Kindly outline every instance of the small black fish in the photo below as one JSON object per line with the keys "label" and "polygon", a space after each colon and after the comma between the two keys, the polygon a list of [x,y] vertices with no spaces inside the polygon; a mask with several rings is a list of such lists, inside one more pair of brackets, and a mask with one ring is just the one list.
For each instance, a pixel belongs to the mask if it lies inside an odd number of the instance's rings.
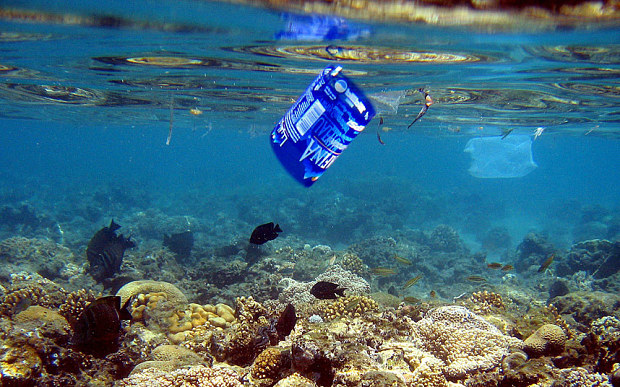
{"label": "small black fish", "polygon": [[173,252],[177,255],[177,258],[187,258],[190,256],[192,248],[193,248],[194,240],[193,232],[188,230],[180,233],[172,234],[169,236],[164,234],[163,241],[163,246],[167,247]]}
{"label": "small black fish", "polygon": [[295,308],[290,302],[280,315],[278,320],[275,326],[279,341],[280,340],[284,340],[290,333],[294,327],[296,323],[297,319]]}
{"label": "small black fish", "polygon": [[310,293],[314,296],[319,299],[335,299],[339,296],[343,296],[343,293],[346,288],[339,288],[339,285],[337,284],[325,281],[319,281],[311,288]]}
{"label": "small black fish", "polygon": [[134,242],[122,235],[116,235],[116,231],[121,227],[112,220],[109,227],[105,227],[96,232],[89,242],[86,251],[87,257],[90,264],[90,271],[93,278],[99,282],[111,277],[120,270],[125,250],[137,246]]}
{"label": "small black fish", "polygon": [[131,320],[132,317],[127,308],[131,300],[131,298],[126,301],[125,305],[121,308],[120,304],[121,300],[121,296],[108,296],[106,297],[98,298],[87,306],[80,315],[73,329],[74,332],[71,341],[80,351],[102,357],[117,351],[119,347],[119,339],[121,331],[121,320]]}
{"label": "small black fish", "polygon": [[253,231],[250,238],[250,243],[257,244],[263,244],[278,237],[278,233],[283,231],[282,230],[277,223],[274,225],[273,221],[256,227]]}

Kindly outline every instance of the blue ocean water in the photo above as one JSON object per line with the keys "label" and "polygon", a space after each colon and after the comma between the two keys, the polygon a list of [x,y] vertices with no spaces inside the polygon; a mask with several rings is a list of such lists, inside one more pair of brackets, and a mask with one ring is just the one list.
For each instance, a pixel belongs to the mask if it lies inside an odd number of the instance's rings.
{"label": "blue ocean water", "polygon": [[[185,192],[194,191],[218,197],[221,203],[243,201],[259,207],[267,220],[284,210],[281,200],[299,195],[314,200],[319,207],[351,182],[368,182],[373,192],[347,192],[369,209],[381,203],[399,202],[403,225],[430,227],[444,222],[465,234],[479,234],[496,225],[508,229],[515,244],[529,231],[545,232],[565,247],[574,241],[583,211],[596,206],[614,222],[600,220],[591,237],[616,237],[620,190],[618,134],[618,30],[610,26],[527,33],[521,31],[489,32],[463,27],[446,28],[352,21],[351,29],[365,32],[353,40],[275,40],[286,27],[288,14],[249,7],[207,3],[158,3],[127,10],[122,2],[109,2],[105,9],[71,3],[10,2],[6,5],[41,12],[38,23],[23,16],[1,20],[1,122],[3,206],[26,202],[43,212],[50,211],[55,201],[80,190],[96,190],[104,186],[122,190],[136,187],[170,200],[167,210],[183,216],[190,208],[169,204]],[[305,190],[290,179],[268,148],[268,135],[278,119],[325,65],[338,62],[370,97],[392,96],[391,102],[377,106],[386,123],[381,130],[384,146],[377,141],[377,117],[313,189]],[[533,139],[532,150],[537,169],[524,177],[481,179],[468,174],[471,158],[463,151],[469,138],[499,135],[509,129]],[[406,130],[421,106],[419,87],[426,88],[435,101],[424,118]],[[479,206],[481,213],[478,226],[463,223],[463,211]],[[564,205],[574,210],[568,225],[550,212],[565,214]],[[420,204],[416,194],[436,197],[438,202]],[[291,218],[297,230],[304,230],[304,216]],[[112,26],[101,27],[103,17],[117,17]],[[417,60],[416,53],[436,55],[429,61]],[[401,188],[404,195],[394,197],[393,184]],[[169,127],[173,127],[170,145],[165,145]],[[243,18],[230,18],[231,11],[242,12]],[[364,231],[380,235],[386,230],[378,229]],[[351,243],[351,235],[344,235],[342,243]],[[544,128],[540,137],[533,136],[537,128]],[[148,209],[154,203],[136,203]]]}
{"label": "blue ocean water", "polygon": [[[392,377],[392,360],[381,361],[384,351],[418,354],[423,323],[432,324],[432,308],[447,307],[443,318],[460,320],[453,333],[482,320],[471,312],[494,317],[493,337],[518,343],[547,322],[574,340],[564,353],[531,354],[530,364],[545,364],[547,374],[521,365],[528,357],[519,352],[514,364],[502,363],[510,342],[491,363],[478,364],[482,336],[470,334],[459,355],[472,348],[473,371],[456,377],[442,358],[440,378],[476,385],[513,385],[513,380],[560,381],[594,378],[618,379],[617,356],[620,225],[620,28],[616,22],[564,24],[543,19],[528,25],[446,25],[346,19],[340,16],[295,14],[292,10],[205,1],[33,1],[5,0],[0,5],[0,276],[2,357],[24,343],[46,349],[31,357],[33,372],[14,376],[9,363],[0,364],[0,377],[27,385],[63,385],[68,380],[109,385],[127,376],[134,365],[150,359],[155,344],[182,344],[210,361],[234,364],[239,379],[248,377],[255,359],[276,336],[286,350],[309,343],[328,347],[313,368],[293,359],[278,377],[295,370],[324,387],[347,376],[358,352],[372,354],[360,368],[378,370],[374,378]],[[307,189],[291,178],[271,150],[269,133],[316,76],[328,65],[337,65],[371,100],[379,113],[314,185]],[[122,285],[147,278],[166,282],[194,304],[170,305],[153,288],[131,299],[132,323],[119,322],[118,307],[101,315],[114,316],[122,350],[96,361],[73,341],[82,328],[75,321],[99,294],[115,294]],[[111,275],[96,276],[97,261],[86,253],[97,233],[113,221],[132,242]],[[14,317],[33,304],[59,311],[71,324],[71,333],[32,335]],[[232,321],[194,325],[193,308],[227,303]],[[338,282],[353,299],[316,300],[309,288],[322,280]],[[260,247],[247,242],[254,228],[269,222],[278,223],[284,232]],[[296,344],[272,331],[285,305],[287,311]],[[189,231],[192,243],[186,256],[166,241]],[[365,331],[341,332],[338,317],[353,325],[362,320]],[[495,147],[466,153],[474,139],[488,139]],[[118,259],[118,249],[101,252],[99,266]],[[425,102],[422,90],[433,101],[425,115],[411,126]],[[255,332],[248,347],[236,348],[247,338],[238,325]],[[183,315],[194,331],[173,331]],[[417,366],[413,360],[402,369],[409,382]],[[340,317],[327,313],[325,306],[342,304]],[[439,343],[433,356],[455,355]],[[163,304],[143,300],[156,294]]]}
{"label": "blue ocean water", "polygon": [[[286,14],[257,8],[207,3],[159,3],[127,10],[122,2],[110,2],[105,9],[70,3],[15,2],[9,6],[41,12],[39,23],[22,16],[2,20],[2,62],[2,168],[3,190],[21,192],[10,203],[11,194],[6,194],[5,206],[25,201],[44,212],[54,205],[44,198],[61,198],[77,189],[137,187],[171,200],[189,190],[215,195],[223,201],[244,200],[260,207],[262,198],[250,195],[255,191],[274,199],[262,207],[266,219],[279,213],[280,199],[300,195],[316,200],[318,206],[352,181],[370,182],[373,191],[348,193],[370,208],[379,203],[402,201],[403,223],[415,226],[449,223],[464,234],[484,232],[459,221],[468,207],[501,208],[496,214],[488,213],[481,227],[502,226],[509,230],[514,242],[531,230],[554,234],[561,246],[575,241],[570,229],[579,228],[579,209],[569,224],[558,230],[550,211],[565,207],[600,207],[602,212],[616,219],[620,196],[617,105],[617,29],[607,27],[526,33],[519,31],[489,33],[475,29],[353,22],[351,28],[365,33],[351,41],[275,40],[287,24]],[[304,190],[289,179],[267,146],[270,129],[316,74],[329,63],[339,63],[371,97],[392,96],[391,103],[377,105],[386,125],[380,130],[387,145],[379,145],[374,121],[319,182],[318,189]],[[481,179],[468,174],[470,156],[463,151],[469,138],[500,135],[507,130],[533,138],[533,160],[539,167],[525,177]],[[436,101],[427,115],[410,129],[405,129],[421,106],[417,88],[425,87]],[[414,213],[419,203],[414,191],[443,199],[425,209],[423,218]],[[615,223],[600,227],[591,237],[615,237],[599,233],[616,228]],[[393,183],[411,194],[394,198]],[[106,17],[117,17],[111,26],[101,27]],[[303,231],[304,217],[292,219]],[[169,127],[173,127],[170,145],[165,145]],[[419,54],[434,55],[429,61],[419,60]],[[244,18],[229,18],[239,8]],[[537,127],[544,130],[538,138],[533,135]],[[382,229],[367,230],[381,235]]]}

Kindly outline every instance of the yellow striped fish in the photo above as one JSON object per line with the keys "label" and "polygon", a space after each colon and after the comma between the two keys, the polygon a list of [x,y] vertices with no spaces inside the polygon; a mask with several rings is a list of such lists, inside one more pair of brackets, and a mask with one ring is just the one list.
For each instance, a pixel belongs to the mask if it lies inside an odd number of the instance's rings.
{"label": "yellow striped fish", "polygon": [[394,254],[393,258],[398,262],[407,265],[412,265],[412,262],[408,259],[400,256],[396,254]]}
{"label": "yellow striped fish", "polygon": [[417,275],[419,276],[414,277],[409,280],[403,285],[402,289],[406,289],[412,286],[419,281],[422,277],[422,275]]}

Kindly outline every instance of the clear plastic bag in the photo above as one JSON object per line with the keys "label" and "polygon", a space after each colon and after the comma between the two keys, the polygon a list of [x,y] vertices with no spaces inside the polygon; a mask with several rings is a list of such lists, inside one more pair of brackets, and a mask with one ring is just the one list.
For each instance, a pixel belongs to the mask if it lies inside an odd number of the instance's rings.
{"label": "clear plastic bag", "polygon": [[512,135],[504,138],[498,137],[482,137],[470,139],[466,145],[464,151],[471,154],[472,162],[468,172],[473,176],[479,178],[514,178],[526,176],[538,166],[533,160],[531,145],[532,141],[529,135]]}

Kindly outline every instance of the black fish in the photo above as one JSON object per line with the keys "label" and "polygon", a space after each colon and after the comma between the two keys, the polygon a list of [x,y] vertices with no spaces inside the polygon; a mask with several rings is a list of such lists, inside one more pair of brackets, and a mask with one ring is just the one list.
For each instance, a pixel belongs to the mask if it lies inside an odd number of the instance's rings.
{"label": "black fish", "polygon": [[343,293],[346,288],[339,288],[339,285],[334,283],[323,281],[319,281],[311,288],[310,293],[319,299],[335,299],[339,296],[343,296]]}
{"label": "black fish", "polygon": [[294,327],[296,323],[297,319],[295,308],[290,302],[280,315],[280,316],[275,326],[279,341],[280,340],[284,340],[290,333]]}
{"label": "black fish", "polygon": [[121,320],[131,320],[132,317],[127,308],[131,300],[131,298],[126,301],[125,305],[121,308],[120,304],[121,300],[121,296],[109,296],[98,298],[87,306],[80,315],[73,329],[74,332],[71,341],[80,351],[102,357],[110,353],[117,351],[119,347],[119,339],[121,331]]}
{"label": "black fish", "polygon": [[173,252],[177,255],[177,258],[187,258],[190,256],[192,248],[193,248],[194,240],[193,232],[188,230],[180,233],[175,234],[171,234],[170,236],[164,234],[163,239],[163,245],[169,248]]}
{"label": "black fish", "polygon": [[273,221],[265,224],[256,227],[253,231],[250,238],[250,243],[257,244],[263,244],[278,237],[278,233],[282,231],[278,224],[274,225]]}
{"label": "black fish", "polygon": [[99,282],[111,277],[120,270],[125,249],[137,246],[134,242],[122,235],[116,235],[116,231],[121,227],[112,220],[109,227],[105,227],[96,232],[89,242],[86,251],[87,257],[90,264],[90,270],[93,278]]}

